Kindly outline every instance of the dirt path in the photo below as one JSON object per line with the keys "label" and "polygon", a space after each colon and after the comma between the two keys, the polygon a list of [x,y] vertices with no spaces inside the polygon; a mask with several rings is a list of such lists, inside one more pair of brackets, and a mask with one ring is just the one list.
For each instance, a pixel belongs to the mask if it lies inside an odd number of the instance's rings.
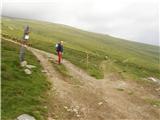
{"label": "dirt path", "polygon": [[49,94],[48,102],[49,102],[48,106],[49,110],[49,120],[54,120],[52,119],[59,120],[121,120],[160,120],[160,108],[152,105],[147,102],[146,103],[146,99],[159,99],[158,92],[156,96],[150,92],[146,91],[144,87],[132,81],[128,80],[123,80],[119,75],[113,74],[107,74],[103,80],[97,80],[89,75],[81,69],[70,63],[69,61],[63,60],[63,63],[71,74],[73,80],[81,81],[76,84],[72,84],[69,82],[70,78],[66,81],[62,75],[58,72],[57,72],[52,63],[48,59],[48,55],[52,56],[55,60],[56,56],[55,55],[36,49],[32,48],[28,48],[40,61],[41,64],[46,72],[48,78],[52,84],[52,89]]}
{"label": "dirt path", "polygon": [[[49,53],[34,49],[30,49],[37,57],[41,62],[42,66],[48,71],[48,78],[52,81],[57,93],[56,99],[54,100],[61,103],[56,103],[58,109],[58,113],[54,108],[53,113],[54,111],[53,118],[55,113],[57,113],[57,118],[65,120],[74,120],[78,119],[87,120],[102,120],[111,119],[109,120],[116,119],[132,119],[157,120],[160,116],[158,113],[160,113],[159,109],[155,108],[148,104],[142,99],[143,97],[152,98],[156,98],[156,96],[146,92],[144,88],[131,81],[123,81],[120,77],[116,76],[107,77],[103,80],[96,80],[92,77],[88,75],[82,70],[78,68],[69,62],[63,59],[63,63],[68,69],[73,78],[80,80],[83,84],[78,86],[70,84],[63,80],[60,74],[56,72],[52,64],[48,60],[47,58]],[[57,57],[52,54],[48,56]],[[68,114],[62,113],[60,112],[68,112]],[[134,93],[134,95],[130,94]],[[72,110],[70,111],[70,107]]]}

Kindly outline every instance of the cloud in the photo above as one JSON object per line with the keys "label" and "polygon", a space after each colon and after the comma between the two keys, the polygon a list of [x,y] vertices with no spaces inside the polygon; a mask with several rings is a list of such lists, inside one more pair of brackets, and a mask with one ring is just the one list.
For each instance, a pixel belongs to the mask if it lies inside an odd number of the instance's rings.
{"label": "cloud", "polygon": [[159,24],[158,17],[158,0],[141,0],[141,2],[138,0],[94,0],[56,0],[27,0],[29,1],[23,0],[4,0],[3,3],[2,14],[8,16],[26,18],[36,19],[65,24],[87,30],[95,32],[109,34],[114,36],[145,43],[154,44],[158,44],[159,40],[159,33],[158,28]]}

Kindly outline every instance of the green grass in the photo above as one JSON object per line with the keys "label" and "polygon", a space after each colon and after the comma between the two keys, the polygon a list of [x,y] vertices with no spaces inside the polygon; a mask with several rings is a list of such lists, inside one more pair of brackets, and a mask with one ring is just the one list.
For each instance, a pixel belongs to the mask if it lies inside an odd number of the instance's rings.
{"label": "green grass", "polygon": [[72,84],[76,85],[77,86],[82,85],[81,81],[75,78],[73,78],[73,77],[69,72],[67,68],[66,69],[65,65],[61,64],[59,64],[52,62],[52,64],[56,70],[57,71],[60,73],[63,79],[64,80],[69,83]]}
{"label": "green grass", "polygon": [[[151,77],[149,76],[155,77],[160,79],[160,65],[159,63],[160,47],[156,46],[139,43],[133,42],[128,41],[102,34],[98,34],[90,32],[85,31],[71,27],[59,24],[32,20],[3,17],[2,20],[2,34],[8,34],[8,37],[13,38],[21,39],[22,38],[24,26],[27,24],[31,26],[30,42],[34,47],[40,49],[50,52],[55,53],[55,49],[54,47],[56,42],[63,40],[64,42],[64,58],[70,61],[74,64],[84,69],[91,75],[98,79],[103,78],[104,76],[101,68],[100,67],[101,63],[105,60],[105,56],[108,56],[108,59],[114,63],[112,66],[118,68],[118,70],[126,75],[130,76],[132,78],[137,79],[145,77]],[[88,67],[86,60],[86,51],[89,56],[89,60]],[[13,30],[9,28],[12,26]]]}
{"label": "green grass", "polygon": [[154,99],[151,99],[149,98],[144,100],[148,103],[149,103],[154,106],[160,107],[160,100],[156,99],[158,100]]}
{"label": "green grass", "polygon": [[56,67],[56,69],[61,75],[65,77],[70,77],[68,78],[72,77],[66,67],[62,64],[52,63],[54,67],[55,69]]}
{"label": "green grass", "polygon": [[31,53],[27,51],[26,55],[26,59],[28,63],[36,66],[35,70],[34,68],[31,75],[26,75],[24,72],[24,68],[22,68],[19,64],[19,46],[9,42],[2,40],[2,48],[1,73],[1,85],[2,91],[1,89],[2,95],[1,99],[2,97],[1,104],[2,105],[1,112],[1,116],[2,120],[12,120],[24,113],[27,113],[34,116],[37,120],[45,120],[46,118],[47,113],[47,109],[44,109],[45,103],[46,105],[46,100],[44,96],[46,96],[46,93],[49,88],[49,84],[47,81],[45,76],[41,73],[41,69],[42,69],[36,58]]}

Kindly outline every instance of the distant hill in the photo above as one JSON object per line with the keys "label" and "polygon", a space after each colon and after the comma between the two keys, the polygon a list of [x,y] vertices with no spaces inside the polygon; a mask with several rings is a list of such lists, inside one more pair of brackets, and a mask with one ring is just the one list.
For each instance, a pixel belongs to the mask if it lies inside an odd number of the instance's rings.
{"label": "distant hill", "polygon": [[[134,42],[129,41],[107,35],[94,33],[82,30],[65,25],[52,23],[34,20],[22,19],[6,17],[2,17],[2,35],[10,38],[21,39],[23,35],[23,30],[25,25],[29,25],[31,28],[30,38],[30,42],[33,47],[47,51],[55,53],[55,45],[58,41],[63,40],[64,42],[64,58],[68,59],[74,64],[86,70],[89,74],[98,78],[103,78],[104,74],[104,68],[102,67],[102,63],[105,63],[105,67],[107,72],[111,73],[112,72],[116,72],[125,76],[129,76],[136,79],[153,76],[152,77],[160,78],[160,70],[159,57],[160,53],[159,51],[160,47],[151,45]],[[88,64],[87,61],[87,53],[88,55]]]}

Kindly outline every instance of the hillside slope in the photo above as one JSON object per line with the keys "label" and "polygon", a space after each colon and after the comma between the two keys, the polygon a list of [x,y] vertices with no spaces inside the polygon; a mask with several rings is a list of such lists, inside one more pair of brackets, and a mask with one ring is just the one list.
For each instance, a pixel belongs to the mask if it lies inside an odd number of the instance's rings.
{"label": "hillside slope", "polygon": [[[160,78],[159,51],[159,47],[157,46],[148,45],[124,40],[117,38],[112,37],[108,35],[98,34],[90,32],[84,31],[71,27],[64,25],[45,22],[32,20],[22,19],[3,17],[2,20],[2,32],[3,36],[18,39],[22,38],[24,26],[27,24],[31,27],[30,42],[34,47],[50,52],[55,53],[55,49],[54,46],[57,41],[64,40],[64,58],[68,59],[74,64],[84,69],[91,75],[97,78],[104,78],[103,70],[101,67],[102,61],[107,61],[106,64],[112,64],[111,69],[107,69],[108,72],[117,72],[123,75],[133,77],[131,78],[137,79],[147,77],[151,77]],[[87,53],[89,56],[89,61],[87,64],[86,59]]]}
{"label": "hillside slope", "polygon": [[49,88],[49,83],[46,79],[46,77],[41,71],[42,68],[36,58],[31,52],[27,51],[26,54],[26,59],[28,63],[36,66],[37,67],[33,70],[31,75],[26,75],[24,71],[24,68],[20,66],[19,61],[19,51],[20,47],[17,45],[7,41],[2,40],[2,48],[1,53],[2,51],[1,70],[1,102],[2,106],[1,111],[1,116],[2,120],[12,120],[16,118],[20,115],[25,113],[33,115],[36,119],[41,120],[47,119],[46,118],[48,113],[47,108],[45,110],[44,108],[46,105],[46,93]]}

